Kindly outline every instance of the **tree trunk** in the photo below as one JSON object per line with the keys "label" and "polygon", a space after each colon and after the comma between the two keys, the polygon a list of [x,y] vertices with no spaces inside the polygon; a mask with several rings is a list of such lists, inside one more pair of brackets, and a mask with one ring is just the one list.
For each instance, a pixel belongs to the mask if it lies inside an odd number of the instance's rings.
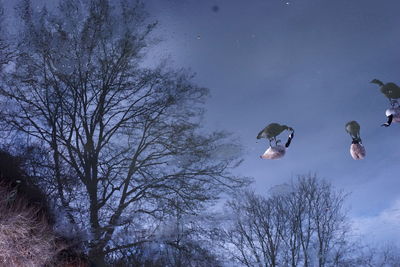
{"label": "tree trunk", "polygon": [[103,248],[95,247],[96,248],[92,248],[89,253],[89,260],[94,263],[94,266],[99,267],[106,267],[107,265],[106,261],[105,260],[105,255],[103,251]]}

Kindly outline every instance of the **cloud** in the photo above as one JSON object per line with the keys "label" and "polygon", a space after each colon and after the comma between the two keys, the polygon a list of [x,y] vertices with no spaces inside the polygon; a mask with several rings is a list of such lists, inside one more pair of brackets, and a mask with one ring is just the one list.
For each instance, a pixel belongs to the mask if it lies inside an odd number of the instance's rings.
{"label": "cloud", "polygon": [[357,235],[364,239],[368,242],[379,243],[393,242],[399,244],[400,244],[400,197],[397,200],[393,202],[391,206],[383,210],[375,216],[367,216],[357,217],[353,218],[352,225],[353,229]]}

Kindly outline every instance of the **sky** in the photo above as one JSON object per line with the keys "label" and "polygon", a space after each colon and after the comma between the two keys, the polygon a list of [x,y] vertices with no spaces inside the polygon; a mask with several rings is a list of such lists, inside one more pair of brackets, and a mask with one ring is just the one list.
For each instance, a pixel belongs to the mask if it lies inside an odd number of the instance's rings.
{"label": "sky", "polygon": [[[372,79],[400,83],[400,29],[400,0],[201,0],[144,0],[146,7],[152,19],[160,21],[154,36],[163,40],[152,49],[147,60],[157,62],[166,57],[173,67],[189,69],[196,74],[194,81],[199,85],[209,88],[211,95],[207,103],[204,127],[209,130],[225,130],[231,132],[244,145],[243,164],[235,170],[235,174],[252,177],[254,181],[252,186],[259,194],[266,194],[272,186],[289,182],[299,174],[314,173],[330,182],[336,187],[350,194],[346,203],[353,224],[360,234],[368,234],[369,239],[376,242],[400,239],[400,124],[395,123],[389,128],[379,127],[386,121],[385,112],[389,101],[380,93],[377,85],[369,83]],[[288,125],[295,129],[295,137],[285,157],[279,160],[264,160],[259,157],[269,147],[266,140],[256,140],[257,133],[272,121]],[[361,126],[361,136],[368,155],[364,160],[354,161],[349,154],[351,139],[344,129],[346,122],[357,120]],[[52,4],[52,1],[36,0],[36,2]],[[5,0],[6,6],[10,7],[13,1]]]}
{"label": "sky", "polygon": [[[346,202],[353,225],[360,234],[367,234],[372,242],[400,240],[400,125],[394,123],[390,128],[379,127],[386,121],[385,112],[389,102],[380,92],[378,86],[369,82],[376,78],[386,82],[400,83],[400,15],[400,0],[251,0],[145,0],[146,5],[152,17],[159,21],[157,35],[164,41],[151,53],[152,60],[168,58],[174,66],[187,68],[196,73],[195,82],[210,89],[211,96],[206,106],[205,127],[211,130],[217,129],[231,131],[245,147],[244,162],[234,173],[254,178],[253,188],[260,194],[265,194],[272,186],[292,181],[299,174],[314,173],[330,182],[336,187],[350,194]],[[259,158],[269,145],[266,140],[255,141],[257,133],[272,121],[292,126],[296,135],[285,157],[279,160],[264,160]],[[344,129],[346,122],[357,120],[361,126],[361,136],[368,155],[364,160],[354,161],[349,154],[351,139]]]}

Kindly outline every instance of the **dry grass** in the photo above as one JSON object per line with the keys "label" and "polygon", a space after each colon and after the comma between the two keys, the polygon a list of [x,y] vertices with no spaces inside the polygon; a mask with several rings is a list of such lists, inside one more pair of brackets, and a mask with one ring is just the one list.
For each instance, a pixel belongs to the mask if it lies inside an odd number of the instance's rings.
{"label": "dry grass", "polygon": [[86,267],[90,265],[85,256],[70,246],[68,241],[56,235],[48,218],[45,210],[37,204],[32,204],[12,187],[0,184],[0,266],[13,266],[34,267],[38,266],[57,267]]}
{"label": "dry grass", "polygon": [[53,258],[57,254],[59,250],[56,245],[56,237],[52,230],[52,226],[49,223],[44,212],[41,209],[41,207],[30,204],[27,199],[20,195],[16,189],[4,184],[0,184],[0,266],[42,266]]}
{"label": "dry grass", "polygon": [[88,260],[82,253],[78,245],[72,240],[59,236],[54,232],[53,227],[55,219],[53,214],[48,207],[47,198],[39,188],[33,184],[29,176],[27,176],[21,167],[22,163],[21,159],[13,156],[6,152],[0,150],[0,267],[32,267],[85,267],[90,265]]}

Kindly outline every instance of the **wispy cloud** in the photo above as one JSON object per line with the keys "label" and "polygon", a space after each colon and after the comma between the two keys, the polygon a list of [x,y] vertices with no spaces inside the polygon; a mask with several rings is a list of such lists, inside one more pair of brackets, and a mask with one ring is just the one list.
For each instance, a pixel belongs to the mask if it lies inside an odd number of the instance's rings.
{"label": "wispy cloud", "polygon": [[391,206],[383,210],[375,216],[369,216],[357,217],[353,218],[352,226],[355,232],[361,237],[367,241],[376,243],[387,242],[394,242],[400,245],[400,198],[399,198],[391,204]]}

